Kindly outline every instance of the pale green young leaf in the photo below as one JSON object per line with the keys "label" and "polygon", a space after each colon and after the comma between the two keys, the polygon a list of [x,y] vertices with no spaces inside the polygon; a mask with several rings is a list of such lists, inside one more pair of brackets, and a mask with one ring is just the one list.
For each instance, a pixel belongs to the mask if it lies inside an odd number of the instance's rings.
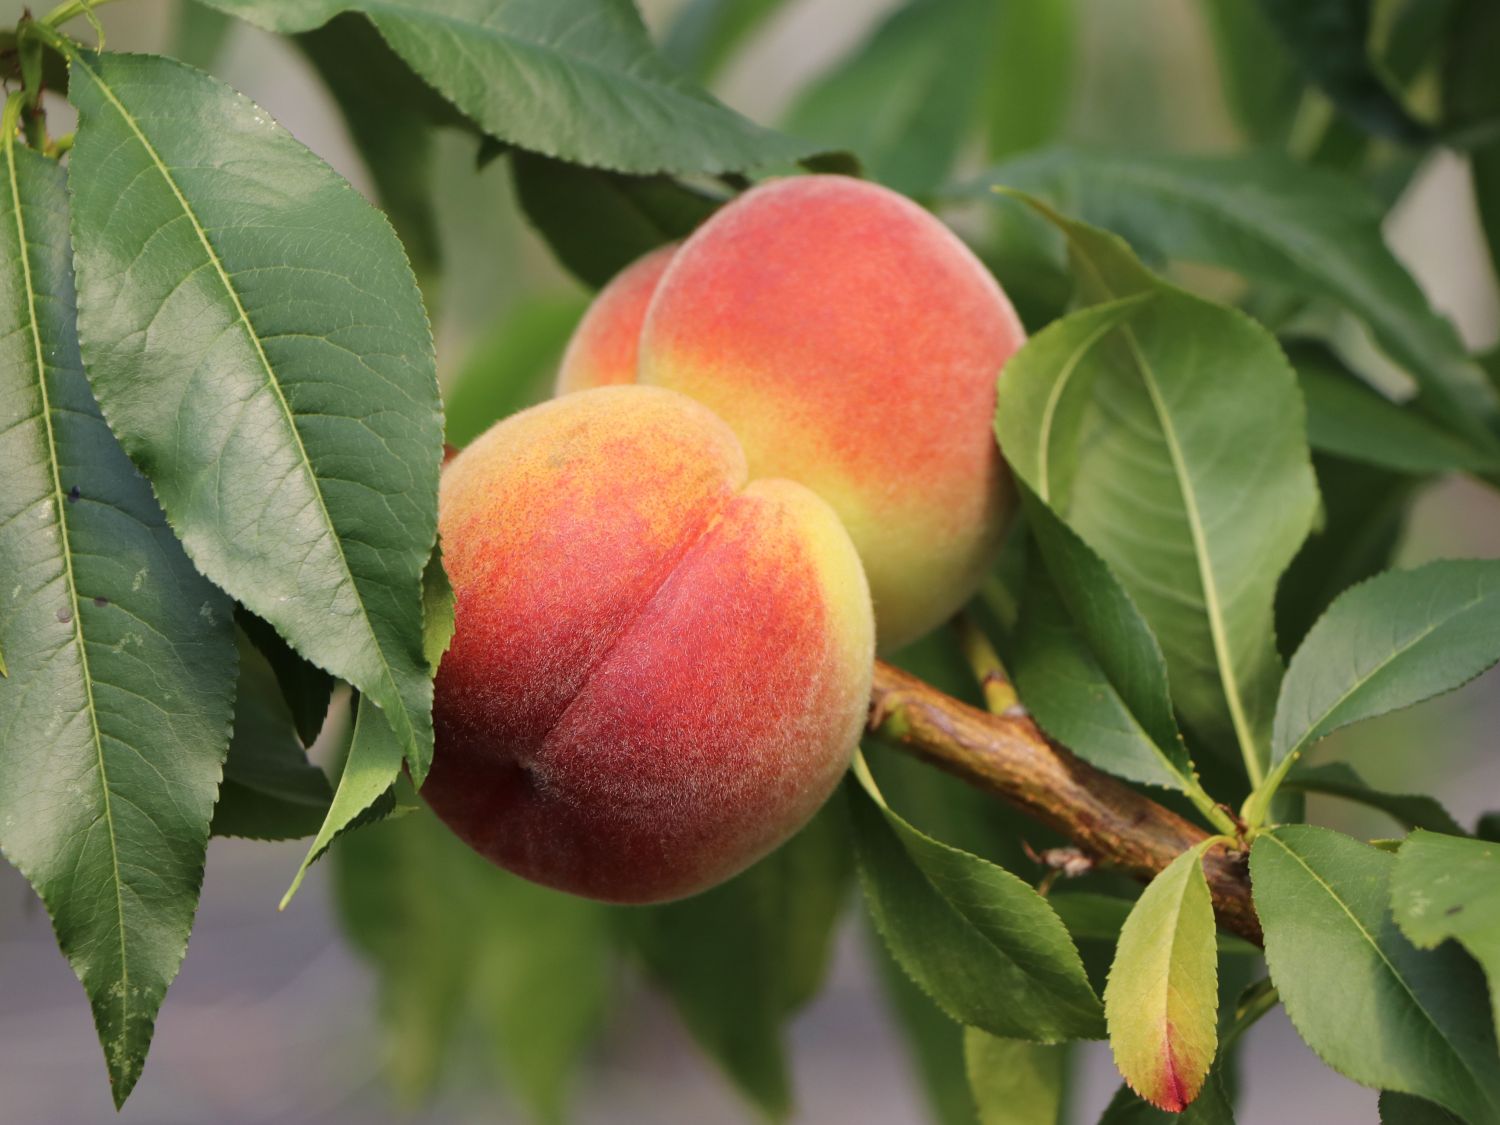
{"label": "pale green young leaf", "polygon": [[[1061,919],[1076,942],[1101,941],[1115,945],[1134,904],[1134,900],[1114,895],[1088,891],[1054,890],[1048,897],[1048,902]],[[1260,957],[1260,948],[1233,934],[1217,932],[1216,943],[1219,953],[1250,957]]]}
{"label": "pale green young leaf", "polygon": [[210,824],[229,738],[236,658],[230,601],[195,571],[144,481],[105,426],[79,362],[64,175],[59,165],[5,138],[0,144],[0,482],[0,641],[8,660],[8,676],[0,679],[0,849],[36,889],[51,916],[60,944],[89,996],[116,1103],[123,1103],[140,1076],[162,998],[180,966],[197,905]]}
{"label": "pale green young leaf", "polygon": [[964,1057],[971,1090],[975,1101],[980,1125],[1058,1125],[1062,1111],[1068,1058],[1066,1045],[1050,1045],[996,1037],[974,1027],[964,1028]]}
{"label": "pale green young leaf", "polygon": [[1217,955],[1213,907],[1202,865],[1206,843],[1181,854],[1152,880],[1135,904],[1122,929],[1103,998],[1116,1065],[1131,1088],[1156,1107],[1179,1113],[1200,1094],[1217,1048]]}
{"label": "pale green young leaf", "polygon": [[392,723],[416,778],[424,777],[431,753],[431,686],[422,652],[420,577],[435,537],[441,420],[430,332],[410,268],[387,222],[327,166],[247,99],[202,73],[163,57],[77,52],[69,95],[80,114],[69,177],[84,363],[110,426],[145,474],[200,571],[277,629],[299,653],[371,696]]}
{"label": "pale green young leaf", "polygon": [[1236,271],[1257,282],[1339,303],[1365,323],[1382,349],[1418,381],[1420,407],[1477,448],[1493,453],[1500,445],[1492,428],[1500,422],[1500,394],[1465,350],[1455,328],[1432,309],[1418,285],[1385,244],[1381,231],[1383,207],[1355,182],[1339,174],[1302,165],[1267,153],[1222,157],[1100,153],[1058,148],[1008,161],[984,178],[982,194],[993,196],[989,185],[1002,184],[1040,194],[1064,212],[1127,236],[1140,251],[1154,257],[1198,262]]}
{"label": "pale green young leaf", "polygon": [[281,900],[280,908],[285,909],[299,888],[309,867],[323,854],[338,835],[359,822],[389,791],[400,775],[403,761],[403,747],[383,713],[368,697],[361,696],[358,701],[352,738],[337,787],[322,823],[289,888]]}
{"label": "pale green young leaf", "polygon": [[1250,865],[1256,906],[1264,928],[1266,955],[1271,975],[1296,1031],[1329,1066],[1362,1085],[1419,1095],[1451,1109],[1475,1125],[1500,1123],[1500,1067],[1495,1066],[1497,1043],[1480,972],[1462,951],[1450,945],[1429,952],[1416,949],[1400,932],[1389,907],[1390,881],[1397,857],[1327,829],[1298,824],[1260,833],[1252,848]]}
{"label": "pale green young leaf", "polygon": [[715,173],[788,163],[815,151],[815,147],[759,126],[724,106],[660,57],[631,0],[204,0],[212,6],[277,32],[302,32],[320,26],[341,11],[363,12],[408,65],[488,134],[530,150],[572,162],[634,173],[662,172]]}
{"label": "pale green young leaf", "polygon": [[1390,571],[1344,593],[1311,630],[1290,663],[1277,705],[1272,760],[1280,764],[1295,759],[1304,749],[1340,727],[1413,704],[1463,685],[1500,659],[1500,560],[1445,560],[1408,571]]}
{"label": "pale green young leaf", "polygon": [[859,875],[871,916],[890,950],[907,972],[950,1017],[1002,1037],[1050,1043],[1102,1034],[1102,1010],[1067,931],[1043,898],[1018,877],[976,856],[948,846],[918,832],[886,806],[861,760],[846,788],[854,829]]}
{"label": "pale green young leaf", "polygon": [[1400,847],[1391,885],[1392,905],[1396,921],[1408,939],[1421,948],[1432,948],[1449,939],[1455,940],[1481,965],[1488,979],[1495,1026],[1500,1027],[1500,843],[1439,834],[1420,829],[1412,833]]}
{"label": "pale green young leaf", "polygon": [[270,663],[242,630],[235,630],[239,656],[239,674],[234,707],[234,727],[212,824],[213,835],[266,840],[294,839],[313,835],[320,827],[333,795],[326,775],[308,759],[295,722]]}

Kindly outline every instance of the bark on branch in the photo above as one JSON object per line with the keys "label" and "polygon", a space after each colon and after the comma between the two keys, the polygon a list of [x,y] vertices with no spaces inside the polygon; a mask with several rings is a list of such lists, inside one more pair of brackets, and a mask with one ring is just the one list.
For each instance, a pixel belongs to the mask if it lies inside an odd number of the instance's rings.
{"label": "bark on branch", "polygon": [[[870,723],[872,730],[916,756],[1009,803],[1034,820],[1066,836],[1099,865],[1147,882],[1181,853],[1206,838],[1210,833],[1049,741],[1027,715],[993,715],[974,708],[883,662],[876,662]],[[1206,855],[1205,869],[1220,926],[1257,944],[1263,943],[1260,926],[1251,898],[1247,863],[1244,854],[1217,846]]]}

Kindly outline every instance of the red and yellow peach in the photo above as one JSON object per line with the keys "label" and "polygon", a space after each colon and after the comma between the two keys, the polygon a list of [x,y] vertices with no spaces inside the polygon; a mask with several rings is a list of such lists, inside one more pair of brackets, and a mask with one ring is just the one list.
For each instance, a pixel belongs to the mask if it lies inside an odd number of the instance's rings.
{"label": "red and yellow peach", "polygon": [[556,888],[615,902],[656,902],[696,893],[735,874],[796,832],[825,801],[845,769],[864,723],[872,674],[874,629],[868,591],[857,554],[833,511],[807,488],[782,479],[749,480],[744,452],[732,431],[707,408],[681,395],[655,387],[619,386],[568,394],[499,423],[455,458],[442,476],[440,518],[447,567],[457,598],[456,632],[435,683],[436,754],[423,795],[448,826],[478,851],[518,874]]}

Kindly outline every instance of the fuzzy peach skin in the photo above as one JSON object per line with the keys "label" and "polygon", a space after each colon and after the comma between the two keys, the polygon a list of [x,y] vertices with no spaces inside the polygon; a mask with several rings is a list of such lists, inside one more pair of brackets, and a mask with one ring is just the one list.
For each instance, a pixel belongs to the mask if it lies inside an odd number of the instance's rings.
{"label": "fuzzy peach skin", "polygon": [[616,275],[597,295],[575,330],[561,360],[556,385],[557,395],[599,386],[635,382],[639,336],[649,302],[678,245],[672,243],[644,255]]}
{"label": "fuzzy peach skin", "polygon": [[501,866],[544,885],[612,902],[645,903],[687,896],[729,878],[788,838],[823,804],[845,769],[864,724],[872,676],[874,627],[869,595],[857,554],[832,509],[801,485],[782,480],[748,480],[744,454],[730,429],[702,405],[659,387],[603,387],[557,398],[499,423],[451,461],[441,481],[440,516],[446,563],[457,597],[456,633],[436,678],[434,764],[421,794],[459,837]]}
{"label": "fuzzy peach skin", "polygon": [[872,589],[881,649],[892,650],[939,625],[971,596],[993,558],[1015,501],[993,434],[996,381],[1003,364],[1025,341],[1024,329],[1002,290],[970,250],[938,220],[896,192],[840,175],[780,179],[753,189],[715,214],[686,241],[670,262],[649,305],[640,344],[639,381],[688,393],[724,418],[744,443],[752,476],[783,476],[809,486],[837,510],[860,553]]}

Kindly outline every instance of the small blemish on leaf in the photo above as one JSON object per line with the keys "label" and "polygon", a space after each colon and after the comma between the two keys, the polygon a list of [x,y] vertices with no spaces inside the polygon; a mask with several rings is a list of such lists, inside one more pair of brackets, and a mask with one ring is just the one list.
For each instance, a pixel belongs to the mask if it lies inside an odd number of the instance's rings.
{"label": "small blemish on leaf", "polygon": [[105,596],[97,596],[93,598],[93,604],[97,607],[103,608],[110,604],[109,599]]}
{"label": "small blemish on leaf", "polygon": [[1460,913],[1463,909],[1463,904],[1457,904],[1452,906],[1445,911],[1445,916],[1452,916]]}
{"label": "small blemish on leaf", "polygon": [[67,497],[69,502],[75,502],[81,498],[81,490],[79,486],[75,485],[70,488]]}
{"label": "small blemish on leaf", "polygon": [[72,610],[66,607],[61,607],[56,612],[56,620],[60,623],[66,624],[72,621]]}

